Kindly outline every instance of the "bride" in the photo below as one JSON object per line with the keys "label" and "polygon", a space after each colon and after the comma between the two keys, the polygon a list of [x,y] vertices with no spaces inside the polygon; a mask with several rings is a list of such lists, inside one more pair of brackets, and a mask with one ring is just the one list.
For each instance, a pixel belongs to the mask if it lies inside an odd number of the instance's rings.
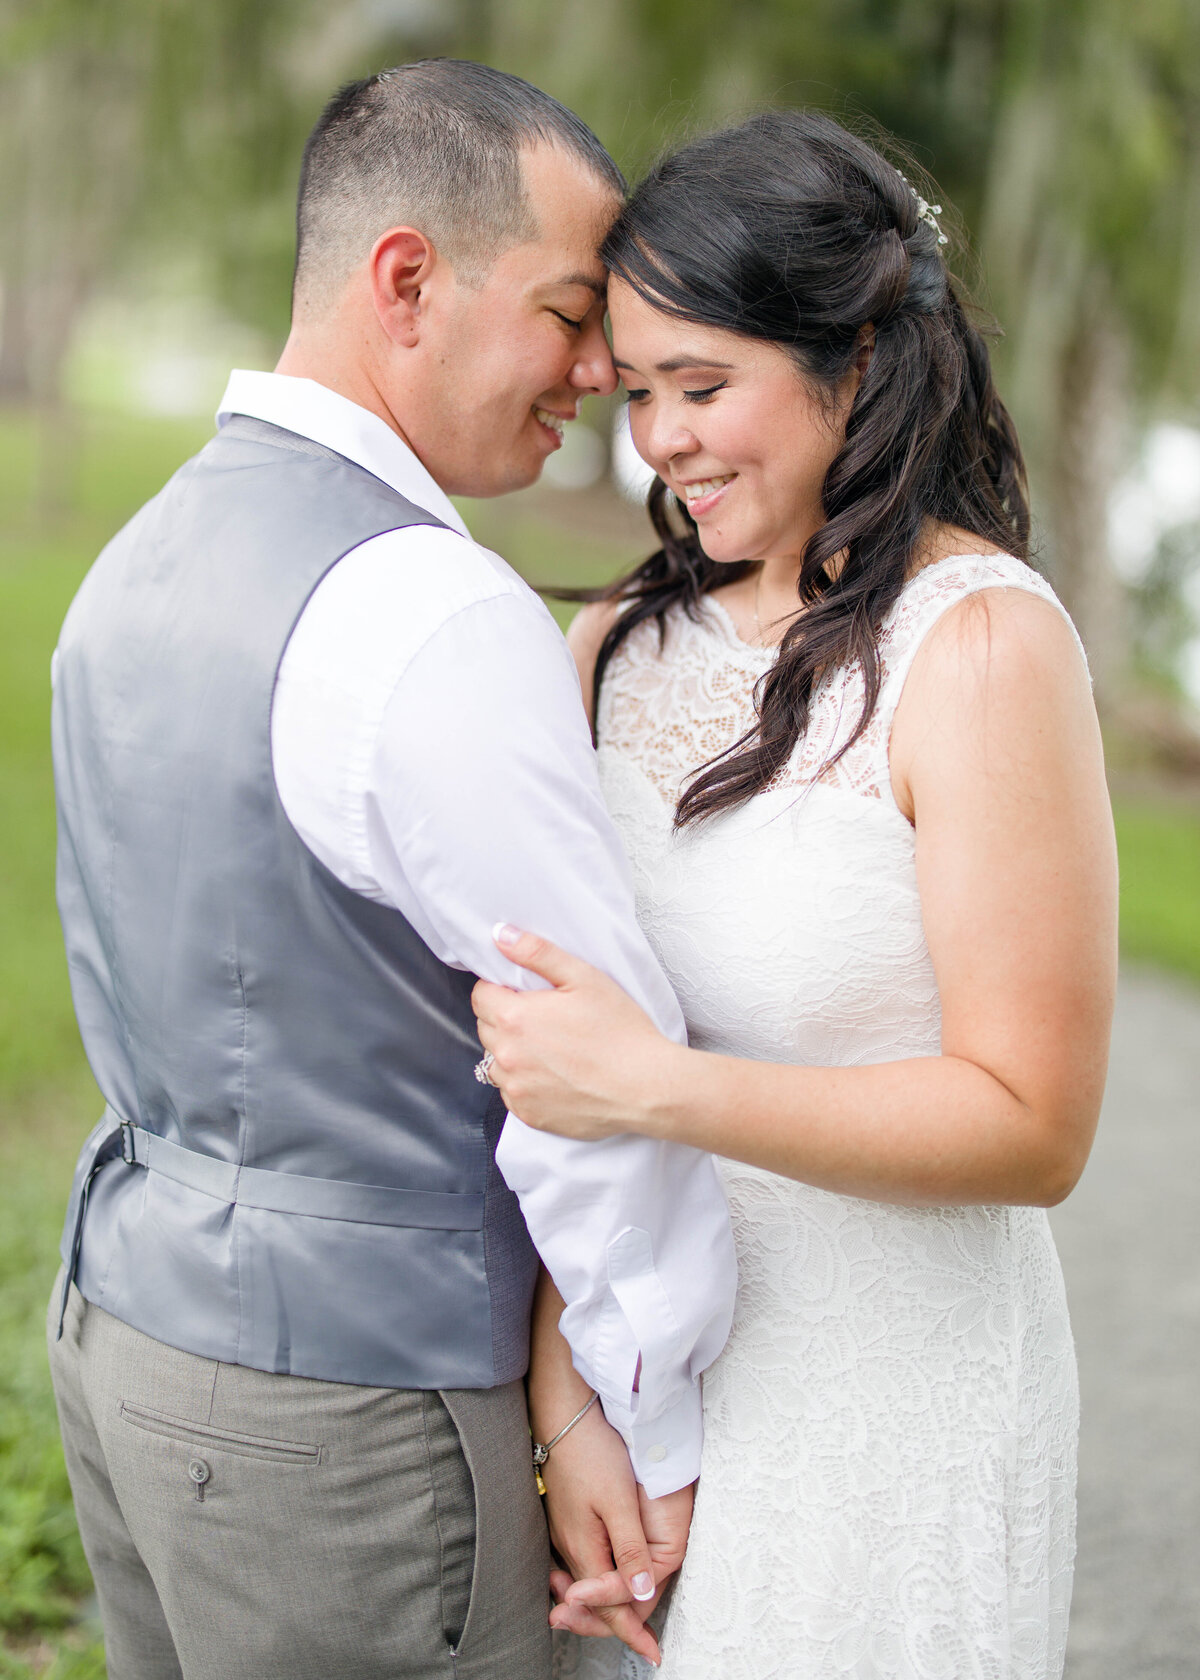
{"label": "bride", "polygon": [[[945,263],[938,214],[869,146],[821,115],[776,113],[697,142],[661,165],[635,193],[606,243],[614,346],[638,449],[660,476],[651,502],[661,550],[577,618],[571,638],[595,717],[602,785],[631,857],[645,928],[688,1016],[690,1048],[670,1044],[609,979],[529,933],[501,930],[501,947],[551,989],[476,988],[481,1036],[508,1104],[529,1125],[592,1140],[633,1130],[719,1155],[739,1246],[740,1294],[731,1340],[704,1380],[705,1445],[687,1554],[664,1625],[661,1673],[673,1680],[1043,1680],[1061,1674],[1072,1576],[1077,1395],[1071,1331],[1046,1209],[1069,1193],[1086,1162],[1101,1099],[1115,981],[1115,861],[1098,733],[1081,646],[1052,591],[1027,562],[1028,516],[1018,441]],[[534,1427],[544,1441],[589,1398],[556,1331],[547,1281],[530,1384]],[[551,1530],[567,1563],[602,1420],[596,1408],[546,1464]],[[621,1597],[618,1576],[556,1585],[556,1626],[606,1634],[596,1611]],[[597,1674],[622,1648],[588,1641],[567,1664]]]}

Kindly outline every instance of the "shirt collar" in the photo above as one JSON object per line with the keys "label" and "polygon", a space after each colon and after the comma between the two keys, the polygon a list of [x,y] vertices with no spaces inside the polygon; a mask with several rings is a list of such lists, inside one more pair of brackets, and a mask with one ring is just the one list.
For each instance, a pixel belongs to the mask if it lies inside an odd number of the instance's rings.
{"label": "shirt collar", "polygon": [[216,416],[219,427],[236,413],[272,424],[317,442],[366,469],[419,508],[435,516],[465,538],[470,534],[459,512],[410,448],[380,417],[314,380],[261,371],[233,370]]}

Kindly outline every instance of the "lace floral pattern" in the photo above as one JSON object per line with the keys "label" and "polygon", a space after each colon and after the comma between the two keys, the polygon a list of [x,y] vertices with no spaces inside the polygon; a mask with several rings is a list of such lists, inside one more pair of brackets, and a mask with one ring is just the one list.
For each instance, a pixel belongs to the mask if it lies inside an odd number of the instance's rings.
{"label": "lace floral pattern", "polygon": [[[675,804],[684,785],[699,768],[732,745],[754,721],[753,686],[770,668],[776,650],[744,642],[720,602],[706,596],[701,603],[699,624],[679,611],[669,616],[661,654],[657,624],[646,621],[631,634],[602,684],[598,735],[608,749],[631,757],[664,797]],[[823,768],[857,723],[864,701],[864,676],[858,667],[841,668],[820,684],[813,698],[809,727],[776,785],[805,786],[817,781],[875,798],[891,798],[886,755],[892,716],[912,661],[928,629],[945,610],[968,595],[989,588],[1020,588],[1058,606],[1049,584],[1023,564],[1008,556],[955,556],[926,568],[909,583],[883,624],[879,646],[882,674],[879,703],[867,729],[835,766]]]}
{"label": "lace floral pattern", "polygon": [[[1060,1271],[1044,1211],[1025,1208],[910,1209],[838,1196],[733,1162],[722,1162],[739,1252],[739,1299],[730,1343],[704,1380],[706,1437],[691,1545],[665,1629],[663,1680],[1050,1680],[1062,1672],[1073,1563],[1077,1402],[1074,1357]],[[962,556],[929,567],[904,590],[881,635],[884,687],[871,727],[829,773],[820,770],[859,717],[862,675],[838,672],[814,697],[812,725],[777,784],[741,808],[676,836],[671,815],[681,784],[753,722],[753,688],[773,655],[743,643],[718,603],[706,602],[698,622],[672,614],[662,655],[653,625],[638,627],[613,662],[601,693],[600,765],[605,794],[632,859],[643,925],[681,999],[693,1044],[743,1056],[846,1066],[938,1053],[941,1010],[920,916],[912,830],[893,801],[887,758],[892,714],[919,643],[947,607],[984,588],[1022,588],[1053,602],[1048,585],[1013,558]],[[560,1643],[561,1673],[634,1680],[653,1673],[606,1642]]]}

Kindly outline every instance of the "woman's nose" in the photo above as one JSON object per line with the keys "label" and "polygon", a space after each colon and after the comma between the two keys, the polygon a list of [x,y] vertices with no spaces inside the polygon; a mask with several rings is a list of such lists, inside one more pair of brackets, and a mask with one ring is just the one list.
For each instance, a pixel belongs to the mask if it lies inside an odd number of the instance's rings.
{"label": "woman's nose", "polygon": [[668,466],[678,457],[685,457],[698,449],[698,441],[694,433],[664,405],[660,405],[652,416],[648,417],[644,435],[639,439],[635,412],[630,416],[635,442],[646,456],[660,469]]}

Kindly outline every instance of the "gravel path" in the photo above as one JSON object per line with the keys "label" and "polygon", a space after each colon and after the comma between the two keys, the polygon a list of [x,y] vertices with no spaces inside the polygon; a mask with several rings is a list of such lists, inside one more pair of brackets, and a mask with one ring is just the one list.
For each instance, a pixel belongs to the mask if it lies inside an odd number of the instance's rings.
{"label": "gravel path", "polygon": [[1079,1189],[1052,1216],[1066,1277],[1080,1363],[1083,1410],[1080,1475],[1079,1546],[1066,1680],[1195,1680],[1200,1674],[1200,989],[1136,969],[1122,976],[1107,1097],[1096,1147]]}

